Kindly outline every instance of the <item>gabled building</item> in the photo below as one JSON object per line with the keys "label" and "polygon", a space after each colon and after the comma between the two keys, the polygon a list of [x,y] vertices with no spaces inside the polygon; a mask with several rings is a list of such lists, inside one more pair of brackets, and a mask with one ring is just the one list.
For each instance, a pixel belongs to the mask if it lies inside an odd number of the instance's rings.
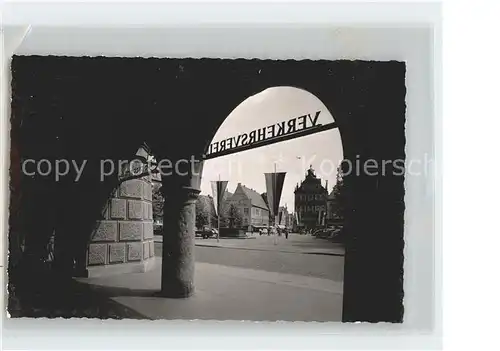
{"label": "gabled building", "polygon": [[233,195],[226,200],[227,204],[232,204],[237,207],[238,210],[242,217],[242,226],[247,227],[249,231],[253,231],[253,227],[269,226],[269,209],[263,198],[258,192],[239,183]]}
{"label": "gabled building", "polygon": [[326,216],[328,191],[321,183],[321,179],[316,176],[311,166],[306,174],[305,178],[299,186],[298,183],[294,191],[295,197],[295,212],[297,213],[298,221],[298,227],[307,230],[314,229],[324,225],[324,221]]}

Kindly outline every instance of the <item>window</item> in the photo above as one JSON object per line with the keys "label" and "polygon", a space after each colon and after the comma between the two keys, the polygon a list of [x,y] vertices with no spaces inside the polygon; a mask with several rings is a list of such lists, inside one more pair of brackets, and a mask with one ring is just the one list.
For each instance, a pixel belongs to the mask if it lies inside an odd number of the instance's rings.
{"label": "window", "polygon": [[249,213],[249,208],[245,207],[244,210],[244,215],[247,215],[248,217]]}

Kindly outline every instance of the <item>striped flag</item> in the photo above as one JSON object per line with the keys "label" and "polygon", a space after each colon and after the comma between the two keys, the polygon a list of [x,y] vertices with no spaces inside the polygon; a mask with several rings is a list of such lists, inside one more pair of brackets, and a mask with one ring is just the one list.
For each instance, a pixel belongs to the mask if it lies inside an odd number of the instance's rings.
{"label": "striped flag", "polygon": [[270,211],[272,216],[275,217],[279,214],[279,204],[281,196],[285,178],[286,172],[274,173],[265,173],[265,177],[267,194],[267,198],[269,206]]}
{"label": "striped flag", "polygon": [[215,211],[218,216],[220,212],[222,207],[223,197],[225,193],[228,182],[229,181],[212,181],[212,184],[211,182]]}

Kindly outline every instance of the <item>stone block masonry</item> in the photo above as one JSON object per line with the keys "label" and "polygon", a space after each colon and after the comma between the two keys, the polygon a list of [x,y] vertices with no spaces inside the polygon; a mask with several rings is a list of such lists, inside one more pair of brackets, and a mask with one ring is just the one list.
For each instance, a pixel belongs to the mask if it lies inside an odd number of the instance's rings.
{"label": "stone block masonry", "polygon": [[[88,257],[89,275],[102,275],[100,271],[115,271],[119,273],[145,271],[152,267],[148,262],[154,260],[154,253],[152,209],[152,184],[148,177],[123,182],[120,186],[112,195],[103,212],[103,219],[99,220],[88,247]],[[144,268],[143,270],[136,268],[142,264]]]}

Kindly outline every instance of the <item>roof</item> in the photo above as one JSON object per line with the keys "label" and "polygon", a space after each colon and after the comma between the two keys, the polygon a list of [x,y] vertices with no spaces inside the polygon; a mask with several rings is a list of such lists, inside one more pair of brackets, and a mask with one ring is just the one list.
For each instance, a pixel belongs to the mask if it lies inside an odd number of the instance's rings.
{"label": "roof", "polygon": [[231,196],[232,198],[233,193],[230,192],[226,190],[223,196],[223,200],[226,200],[230,198]]}
{"label": "roof", "polygon": [[[306,185],[308,186],[312,184],[312,185],[316,186],[318,190],[323,190],[320,192],[325,192],[328,194],[327,188],[322,185],[321,178],[318,178],[311,167],[307,172],[305,177],[295,188],[294,193],[303,193],[311,191],[309,190],[311,189],[307,189]],[[316,194],[319,191],[315,191]]]}
{"label": "roof", "polygon": [[238,186],[240,187],[245,194],[250,200],[252,205],[253,206],[269,210],[269,209],[266,203],[263,198],[258,192],[243,185],[239,184]]}

